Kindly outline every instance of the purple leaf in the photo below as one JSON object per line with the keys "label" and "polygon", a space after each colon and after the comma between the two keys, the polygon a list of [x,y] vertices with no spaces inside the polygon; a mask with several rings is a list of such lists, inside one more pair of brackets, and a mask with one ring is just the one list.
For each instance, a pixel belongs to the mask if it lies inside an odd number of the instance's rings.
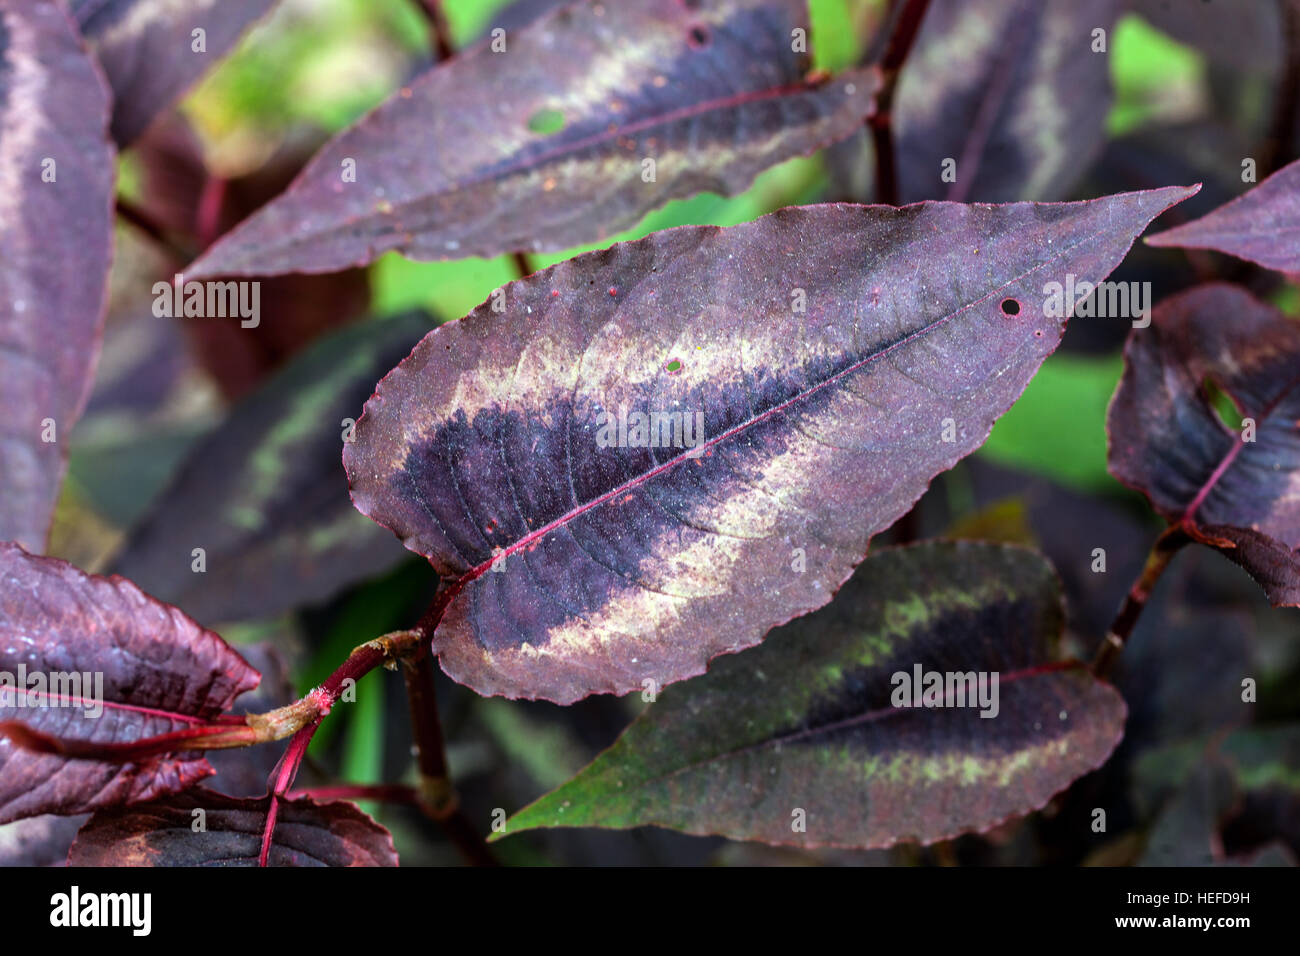
{"label": "purple leaf", "polygon": [[108,94],[61,4],[50,0],[0,6],[0,227],[0,433],[0,540],[16,540],[35,551],[42,551],[66,466],[67,435],[80,414],[90,388],[102,330],[112,238],[114,151],[106,137]]}
{"label": "purple leaf", "polygon": [[72,0],[73,14],[107,76],[113,92],[112,134],[122,148],[134,141],[160,113],[180,99],[183,93],[230,49],[248,27],[271,7],[275,0]]}
{"label": "purple leaf", "polygon": [[[623,828],[651,825],[785,845],[877,848],[903,841],[930,842],[992,827],[1041,807],[1055,794],[1105,761],[1122,737],[1126,707],[1118,693],[1077,662],[1060,661],[1057,650],[1063,622],[1060,585],[1049,563],[1027,549],[987,544],[934,542],[886,550],[867,559],[830,605],[773,633],[759,649],[715,662],[708,673],[655,699],[614,745],[572,779],[509,820],[502,834],[540,827],[583,826]],[[931,704],[923,705],[923,688],[932,688]]]}
{"label": "purple leaf", "polygon": [[770,628],[825,604],[866,552],[870,538],[908,511],[932,478],[977,448],[1060,340],[1065,320],[1045,314],[1044,283],[1104,279],[1153,217],[1196,190],[1173,187],[1073,204],[988,206],[929,203],[901,208],[834,205],[788,208],[735,228],[682,227],[567,261],[514,283],[464,319],[436,329],[377,387],[344,454],[355,505],[429,559],[450,585],[433,644],[447,673],[480,693],[568,702],[592,694],[662,686],[702,672],[710,658],[756,644]]}
{"label": "purple leaf", "polygon": [[483,44],[423,75],[323,149],[292,188],[200,257],[188,276],[323,272],[367,263],[391,249],[422,260],[487,256],[522,250],[555,250],[602,239],[636,223],[643,214],[668,200],[707,190],[730,196],[745,189],[759,172],[777,162],[813,151],[858,129],[871,110],[876,74],[861,70],[821,84],[805,80],[807,54],[792,51],[791,30],[808,28],[804,0],[728,0],[701,8],[657,0],[585,1],[558,9],[506,37],[504,52]]}
{"label": "purple leaf", "polygon": [[0,736],[0,823],[45,813],[74,814],[105,805],[148,800],[192,785],[214,771],[199,754],[174,754],[127,763],[69,758],[19,749],[9,736],[23,728],[62,739],[103,744],[160,735],[211,721],[229,708],[237,695],[256,686],[260,676],[216,634],[201,628],[177,609],[150,598],[125,579],[87,575],[63,561],[30,555],[15,545],[0,543],[0,696],[0,722],[7,736]]}
{"label": "purple leaf", "polygon": [[[152,803],[98,810],[79,832],[67,860],[70,866],[257,866],[270,798],[234,798],[207,790],[195,790],[177,794]],[[341,802],[317,803],[307,797],[291,800],[281,799],[268,862],[269,866],[398,866],[398,858],[389,833],[353,804]],[[200,819],[204,829],[194,829]]]}
{"label": "purple leaf", "polygon": [[[1108,412],[1109,467],[1116,479],[1144,493],[1158,512],[1199,541],[1215,547],[1250,572],[1265,589],[1274,605],[1300,605],[1300,503],[1293,488],[1300,479],[1300,326],[1235,285],[1216,283],[1195,288],[1162,302],[1153,312],[1150,328],[1133,330],[1125,350],[1125,371]],[[1234,402],[1233,422],[1222,421],[1212,396],[1216,388]]]}
{"label": "purple leaf", "polygon": [[1200,218],[1148,237],[1146,243],[1156,246],[1210,249],[1252,261],[1267,268],[1285,272],[1300,272],[1300,159],[1281,169],[1247,192]]}
{"label": "purple leaf", "polygon": [[[1119,4],[1113,0],[932,0],[912,51],[901,73],[894,110],[899,192],[904,203],[930,199],[993,202],[1063,199],[1101,150],[1105,139],[1104,122],[1111,99],[1109,53],[1093,52],[1093,29],[1111,30]],[[849,162],[859,167],[874,162],[864,140],[857,157]]]}
{"label": "purple leaf", "polygon": [[[357,324],[322,338],[233,409],[225,422],[193,449],[143,521],[131,533],[111,569],[208,624],[277,614],[306,603],[323,601],[345,586],[389,569],[406,556],[389,535],[352,509],[340,460],[348,420],[357,418],[376,381],[429,331],[435,322],[422,312]],[[196,575],[189,567],[193,547],[205,548],[206,572]]]}

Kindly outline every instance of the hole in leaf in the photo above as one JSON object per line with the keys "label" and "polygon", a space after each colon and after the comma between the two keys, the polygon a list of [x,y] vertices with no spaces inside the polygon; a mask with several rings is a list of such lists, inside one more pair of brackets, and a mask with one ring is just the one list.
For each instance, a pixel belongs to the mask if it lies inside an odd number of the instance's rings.
{"label": "hole in leaf", "polygon": [[665,369],[671,374],[677,374],[682,368],[682,362],[678,359],[672,359],[666,364]]}
{"label": "hole in leaf", "polygon": [[1230,432],[1237,432],[1241,429],[1243,416],[1234,399],[1210,379],[1206,378],[1202,383],[1202,390],[1207,402],[1215,413],[1220,423]]}
{"label": "hole in leaf", "polygon": [[563,113],[554,109],[541,109],[534,113],[529,119],[527,124],[530,131],[543,135],[550,135],[560,132],[565,127],[565,119]]}
{"label": "hole in leaf", "polygon": [[1017,316],[1020,312],[1020,304],[1017,300],[1010,298],[1002,300],[1001,309],[1004,315],[1009,316]]}
{"label": "hole in leaf", "polygon": [[690,28],[688,35],[688,42],[691,47],[698,49],[707,46],[710,40],[710,35],[708,29],[702,25],[696,25]]}

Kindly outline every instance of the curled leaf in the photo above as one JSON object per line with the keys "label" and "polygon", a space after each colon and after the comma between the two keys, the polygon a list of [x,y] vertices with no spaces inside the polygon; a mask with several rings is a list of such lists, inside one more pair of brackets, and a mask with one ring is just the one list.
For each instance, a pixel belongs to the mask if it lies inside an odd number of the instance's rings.
{"label": "curled leaf", "polygon": [[128,763],[81,759],[19,749],[13,739],[25,740],[26,732],[86,744],[111,744],[178,731],[215,719],[230,707],[236,696],[256,686],[260,676],[217,635],[198,626],[177,609],[150,598],[127,580],[88,575],[60,560],[30,555],[11,543],[0,544],[0,729],[0,823],[45,813],[74,814],[101,806],[148,800],[192,785],[214,772],[201,755],[178,753]]}
{"label": "curled leaf", "polygon": [[[1300,479],[1300,326],[1238,286],[1218,283],[1198,287],[1163,301],[1152,313],[1150,328],[1132,330],[1125,352],[1125,371],[1108,412],[1109,467],[1116,479],[1144,493],[1157,511],[1197,540],[1217,548],[1257,578],[1274,605],[1300,605],[1300,504],[1293,488]],[[1215,401],[1219,393],[1232,403],[1231,422],[1224,420]]]}

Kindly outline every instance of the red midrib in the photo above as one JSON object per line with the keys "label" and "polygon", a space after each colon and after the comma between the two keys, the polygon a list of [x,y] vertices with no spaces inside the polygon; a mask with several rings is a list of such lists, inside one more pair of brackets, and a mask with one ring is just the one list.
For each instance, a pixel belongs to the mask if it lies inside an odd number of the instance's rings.
{"label": "red midrib", "polygon": [[[1209,493],[1226,472],[1241,452],[1246,443],[1240,434],[1228,428],[1227,433],[1234,438],[1234,443],[1218,464],[1184,511],[1178,523],[1186,526],[1192,526],[1195,513],[1204,502]],[[1300,375],[1284,386],[1273,400],[1263,407],[1259,413],[1257,429],[1262,428],[1263,424],[1295,387],[1300,384]]]}

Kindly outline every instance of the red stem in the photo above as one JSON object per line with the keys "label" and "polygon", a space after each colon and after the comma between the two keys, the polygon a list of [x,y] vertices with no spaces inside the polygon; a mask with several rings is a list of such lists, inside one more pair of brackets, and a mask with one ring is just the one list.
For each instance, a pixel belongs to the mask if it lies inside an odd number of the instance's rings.
{"label": "red stem", "polygon": [[1177,552],[1191,540],[1181,525],[1171,525],[1160,536],[1153,545],[1143,569],[1131,587],[1106,637],[1096,655],[1092,667],[1093,673],[1099,677],[1105,677],[1109,672],[1135,626],[1156,584]]}
{"label": "red stem", "polygon": [[258,866],[263,867],[269,866],[269,855],[278,812],[279,801],[288,791],[300,767],[311,740],[320,723],[320,719],[297,732],[294,736],[272,775],[271,788],[268,811],[263,833]]}
{"label": "red stem", "polygon": [[888,30],[888,44],[877,65],[881,80],[881,86],[876,98],[875,109],[868,121],[872,136],[876,162],[877,200],[883,204],[897,205],[899,200],[892,118],[893,102],[900,73],[917,35],[929,4],[929,0],[895,0],[891,13],[891,24]]}
{"label": "red stem", "polygon": [[286,799],[308,798],[319,801],[349,800],[353,801],[366,800],[415,806],[420,806],[420,793],[415,787],[397,784],[346,784],[331,786],[293,789],[286,794]]}

